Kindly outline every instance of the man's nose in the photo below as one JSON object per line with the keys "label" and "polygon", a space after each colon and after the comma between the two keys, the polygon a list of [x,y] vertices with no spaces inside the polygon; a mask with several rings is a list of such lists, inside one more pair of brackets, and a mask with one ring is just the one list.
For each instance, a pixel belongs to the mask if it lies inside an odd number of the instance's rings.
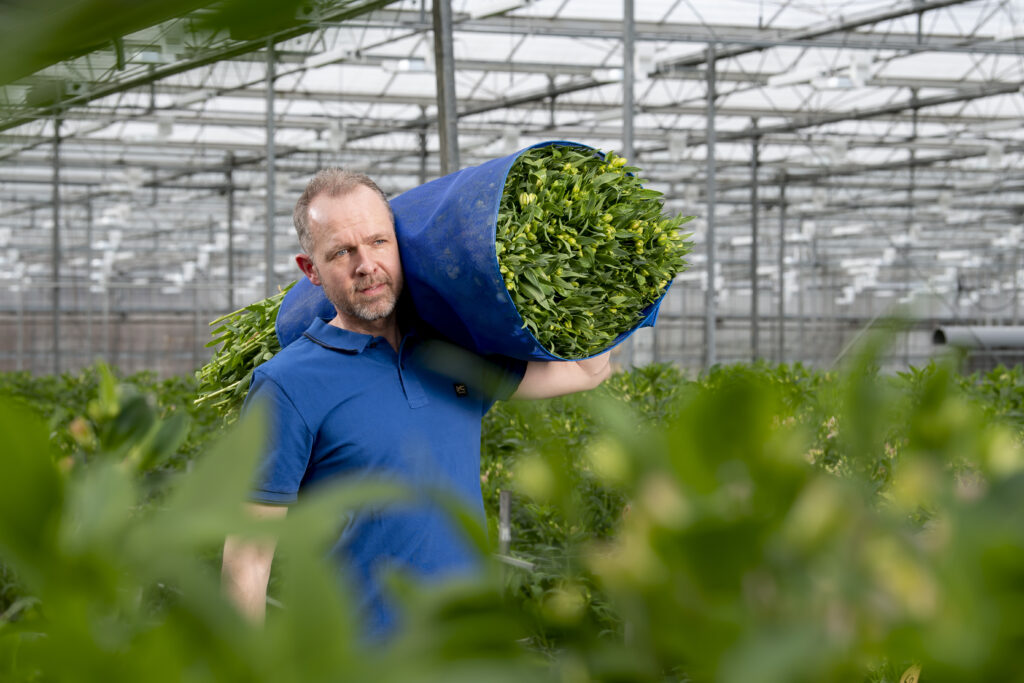
{"label": "man's nose", "polygon": [[360,251],[357,255],[358,262],[356,268],[357,274],[364,275],[372,274],[376,269],[376,262],[372,259],[370,255]]}

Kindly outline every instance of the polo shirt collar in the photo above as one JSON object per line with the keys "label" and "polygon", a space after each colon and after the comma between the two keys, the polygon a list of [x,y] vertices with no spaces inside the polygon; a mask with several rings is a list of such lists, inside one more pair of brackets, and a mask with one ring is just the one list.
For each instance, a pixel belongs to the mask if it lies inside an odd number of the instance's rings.
{"label": "polo shirt collar", "polygon": [[321,346],[330,349],[350,353],[361,353],[373,338],[371,335],[357,333],[330,325],[329,320],[317,317],[302,335]]}

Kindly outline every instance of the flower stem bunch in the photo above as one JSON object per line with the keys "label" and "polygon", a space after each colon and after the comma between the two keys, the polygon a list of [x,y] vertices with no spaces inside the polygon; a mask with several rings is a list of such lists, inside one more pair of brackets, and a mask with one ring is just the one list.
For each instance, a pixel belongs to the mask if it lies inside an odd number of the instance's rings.
{"label": "flower stem bunch", "polygon": [[281,349],[274,326],[283,298],[294,282],[277,294],[211,321],[213,339],[205,346],[221,345],[210,361],[195,373],[199,383],[195,405],[207,404],[225,416],[235,416],[249,388],[253,370],[259,365],[273,357]]}
{"label": "flower stem bunch", "polygon": [[605,350],[617,336],[641,323],[643,309],[658,300],[674,277],[687,266],[684,257],[693,248],[678,229],[694,216],[663,216],[659,192],[644,188],[636,167],[628,166],[626,158],[610,153],[603,158],[589,148],[555,145],[531,149],[518,158],[507,176],[496,227],[496,256],[510,296],[531,334],[549,351],[564,358],[584,358]]}

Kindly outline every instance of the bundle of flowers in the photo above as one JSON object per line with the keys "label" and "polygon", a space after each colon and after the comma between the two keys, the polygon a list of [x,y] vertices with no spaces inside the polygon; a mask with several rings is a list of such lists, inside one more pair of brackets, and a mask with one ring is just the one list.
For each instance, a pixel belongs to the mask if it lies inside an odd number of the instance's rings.
{"label": "bundle of flowers", "polygon": [[645,309],[660,298],[673,278],[687,266],[684,258],[692,247],[679,232],[679,227],[694,217],[667,217],[662,213],[661,192],[643,188],[638,168],[627,165],[626,158],[610,153],[603,158],[587,148],[550,146],[531,149],[519,157],[508,173],[499,213],[495,249],[501,273],[515,305],[529,331],[549,351],[564,358],[583,358],[603,351],[621,334],[632,329],[642,321]]}

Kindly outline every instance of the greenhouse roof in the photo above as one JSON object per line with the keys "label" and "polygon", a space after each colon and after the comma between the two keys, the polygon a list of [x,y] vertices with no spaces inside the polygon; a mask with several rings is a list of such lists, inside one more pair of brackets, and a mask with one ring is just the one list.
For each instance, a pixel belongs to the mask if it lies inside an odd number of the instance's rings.
{"label": "greenhouse roof", "polygon": [[[626,150],[673,210],[696,214],[694,264],[705,263],[709,224],[723,253],[720,287],[751,290],[751,243],[784,257],[758,265],[757,277],[781,284],[788,263],[826,264],[843,281],[845,300],[865,290],[905,299],[918,290],[955,298],[963,293],[964,272],[990,279],[995,292],[1018,286],[1020,263],[1016,259],[1024,210],[1021,121],[1024,117],[1024,2],[1006,0],[862,2],[771,0],[643,0],[629,23],[623,0],[455,0],[452,24],[460,164],[476,164],[546,139],[576,140],[602,149]],[[332,2],[306,9],[279,32],[237,31],[204,20],[216,12],[204,7],[132,32],[13,80],[0,90],[0,271],[7,287],[58,280],[100,287],[113,278],[169,290],[198,278],[220,282],[233,277],[243,302],[293,278],[290,208],[310,175],[322,165],[341,165],[367,171],[390,193],[398,193],[441,174],[435,45],[430,3],[406,2]],[[633,78],[633,109],[623,107],[624,83]],[[696,267],[686,277],[706,286],[709,276]],[[272,240],[266,240],[267,213],[273,214]],[[798,250],[779,251],[780,238]]]}

